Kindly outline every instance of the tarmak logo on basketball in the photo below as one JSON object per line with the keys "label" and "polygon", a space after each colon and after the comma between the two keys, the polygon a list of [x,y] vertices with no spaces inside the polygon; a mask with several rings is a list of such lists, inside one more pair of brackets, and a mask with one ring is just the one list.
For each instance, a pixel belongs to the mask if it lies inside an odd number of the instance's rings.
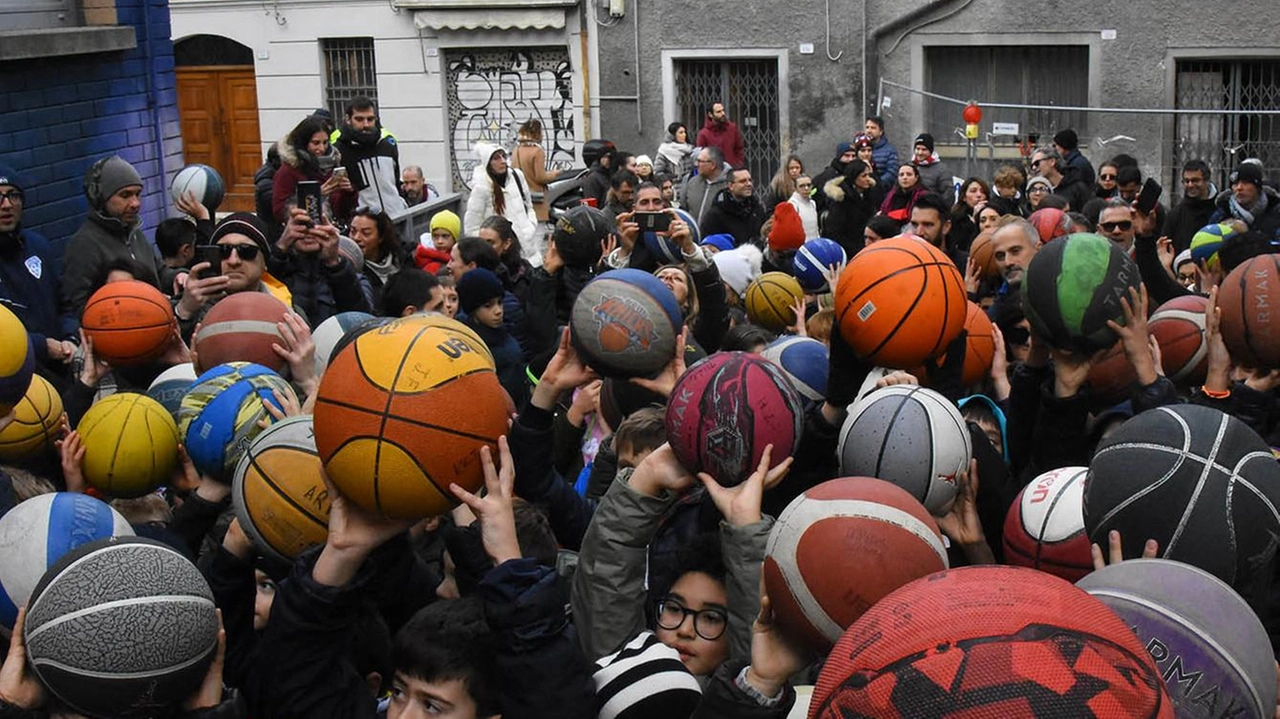
{"label": "tarmak logo on basketball", "polygon": [[1256,322],[1260,325],[1259,329],[1270,329],[1270,311],[1271,307],[1269,299],[1269,274],[1267,269],[1254,270],[1254,275],[1257,282],[1254,286],[1255,316]]}
{"label": "tarmak logo on basketball", "polygon": [[[1204,717],[1249,717],[1248,707],[1239,705],[1238,697],[1224,693],[1221,686],[1214,683],[1198,693],[1193,693],[1202,680],[1213,681],[1206,677],[1203,669],[1184,671],[1189,663],[1211,663],[1202,655],[1190,657],[1190,661],[1170,650],[1169,646],[1158,638],[1153,637],[1146,643],[1146,648],[1162,674],[1163,679],[1170,692],[1182,696],[1184,702],[1205,711]],[[1141,636],[1138,626],[1132,629]],[[1219,706],[1222,701],[1226,706]]]}
{"label": "tarmak logo on basketball", "polygon": [[613,353],[646,353],[652,344],[658,340],[655,325],[643,305],[630,298],[610,295],[602,295],[601,299],[592,309],[597,325],[597,339],[602,351]]}

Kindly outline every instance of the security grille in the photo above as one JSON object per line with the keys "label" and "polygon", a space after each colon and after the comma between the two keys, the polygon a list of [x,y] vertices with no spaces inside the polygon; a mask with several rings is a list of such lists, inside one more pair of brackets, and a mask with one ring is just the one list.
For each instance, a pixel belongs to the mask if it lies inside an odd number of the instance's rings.
{"label": "security grille", "polygon": [[347,101],[358,96],[366,96],[377,102],[376,64],[373,38],[322,38],[320,42],[325,66],[325,103],[335,120],[340,122],[345,113]]}
{"label": "security grille", "polygon": [[716,102],[724,103],[728,117],[739,126],[744,138],[746,166],[750,169],[757,186],[763,187],[779,167],[781,149],[778,104],[778,61],[771,59],[699,60],[679,60],[675,62],[676,99],[680,115],[689,125],[691,142],[703,124],[707,110]]}
{"label": "security grille", "polygon": [[[1227,175],[1245,158],[1259,158],[1271,177],[1280,169],[1280,117],[1273,115],[1206,115],[1177,115],[1174,150],[1175,160],[1169,180],[1176,188],[1181,166],[1188,160],[1201,159],[1209,164],[1219,189],[1225,189]],[[1181,60],[1177,62],[1176,107],[1182,109],[1232,110],[1273,110],[1280,106],[1280,60]]]}

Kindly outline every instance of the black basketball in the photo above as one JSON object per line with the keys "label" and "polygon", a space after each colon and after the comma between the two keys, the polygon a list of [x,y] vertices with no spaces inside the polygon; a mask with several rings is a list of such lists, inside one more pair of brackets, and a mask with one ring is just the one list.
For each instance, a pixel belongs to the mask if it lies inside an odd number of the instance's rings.
{"label": "black basketball", "polygon": [[1054,347],[1061,349],[1094,352],[1114,346],[1118,336],[1106,325],[1107,320],[1125,322],[1120,298],[1128,298],[1129,288],[1137,288],[1141,278],[1136,264],[1118,245],[1103,237],[1091,234],[1077,234],[1043,245],[1027,267],[1023,283],[1023,308],[1033,329]]}
{"label": "black basketball", "polygon": [[602,247],[601,243],[609,234],[614,226],[601,210],[585,205],[572,208],[557,221],[551,238],[561,258],[568,267],[587,269],[595,265],[601,258]]}
{"label": "black basketball", "polygon": [[1271,583],[1280,531],[1280,468],[1269,446],[1243,422],[1212,408],[1181,403],[1146,411],[1123,424],[1099,447],[1091,463],[1085,489],[1084,514],[1086,530],[1091,541],[1105,547],[1109,530],[1120,531],[1127,558],[1138,557],[1147,538],[1158,540],[1161,557],[1194,565],[1219,577],[1247,597],[1258,596],[1254,590]]}

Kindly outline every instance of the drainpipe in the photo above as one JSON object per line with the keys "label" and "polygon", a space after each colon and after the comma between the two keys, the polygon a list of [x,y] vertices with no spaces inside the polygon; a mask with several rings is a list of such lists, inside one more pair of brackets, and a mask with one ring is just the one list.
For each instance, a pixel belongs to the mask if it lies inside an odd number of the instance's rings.
{"label": "drainpipe", "polygon": [[[163,187],[167,182],[167,170],[165,158],[163,132],[160,120],[160,115],[157,95],[158,91],[159,78],[155,60],[155,53],[151,29],[151,22],[152,16],[151,7],[153,0],[143,0],[143,29],[145,53],[147,65],[146,81],[147,87],[147,97],[150,110],[154,141],[160,172],[160,179]],[[161,217],[165,216],[162,209]]]}
{"label": "drainpipe", "polygon": [[[937,10],[954,3],[959,0],[929,0],[926,4],[888,21],[872,30],[869,36],[864,35],[864,96],[867,82],[879,82],[879,42],[882,37],[904,26],[914,22]],[[877,106],[867,108],[867,115],[878,114],[879,108],[877,99]]]}

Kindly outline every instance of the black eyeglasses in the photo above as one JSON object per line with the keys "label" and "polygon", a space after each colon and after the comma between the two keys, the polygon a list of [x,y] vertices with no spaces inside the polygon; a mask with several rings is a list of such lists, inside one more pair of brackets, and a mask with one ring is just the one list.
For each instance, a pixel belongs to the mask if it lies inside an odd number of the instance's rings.
{"label": "black eyeglasses", "polygon": [[220,244],[215,246],[219,248],[223,260],[229,259],[234,251],[242,261],[253,261],[259,256],[260,249],[257,245],[251,244]]}
{"label": "black eyeglasses", "polygon": [[1030,164],[1032,168],[1038,167],[1043,161],[1043,159],[1036,159],[1038,160],[1033,160]]}
{"label": "black eyeglasses", "polygon": [[24,199],[24,193],[20,190],[14,190],[0,192],[0,202],[7,200],[11,202],[11,204],[20,204]]}
{"label": "black eyeglasses", "polygon": [[1131,230],[1133,225],[1132,221],[1125,220],[1127,221],[1105,222],[1100,222],[1099,227],[1106,232],[1112,232],[1117,230],[1126,231]]}
{"label": "black eyeglasses", "polygon": [[1099,176],[1099,178],[1104,181],[1111,181],[1116,179],[1116,174],[1104,174]]}
{"label": "black eyeglasses", "polygon": [[669,630],[680,629],[687,617],[692,616],[694,631],[700,637],[709,641],[714,641],[724,634],[727,624],[727,613],[721,609],[710,608],[695,611],[685,607],[673,598],[668,597],[659,601],[657,608],[657,623],[659,627]]}

